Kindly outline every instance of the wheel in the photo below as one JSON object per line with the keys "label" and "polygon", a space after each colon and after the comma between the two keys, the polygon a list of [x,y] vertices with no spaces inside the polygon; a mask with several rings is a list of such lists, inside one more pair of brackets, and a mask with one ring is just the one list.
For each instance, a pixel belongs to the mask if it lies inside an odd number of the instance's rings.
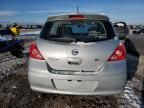
{"label": "wheel", "polygon": [[13,55],[19,58],[23,58],[24,54],[23,53],[20,49],[14,48],[12,48],[11,53]]}
{"label": "wheel", "polygon": [[23,58],[24,55],[22,51],[20,50],[18,51],[17,52],[15,56],[19,58]]}

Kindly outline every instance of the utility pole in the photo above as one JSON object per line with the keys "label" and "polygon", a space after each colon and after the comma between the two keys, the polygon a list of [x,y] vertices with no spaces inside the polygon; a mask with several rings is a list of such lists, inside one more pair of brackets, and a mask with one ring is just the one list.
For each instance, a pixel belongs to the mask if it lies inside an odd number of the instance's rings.
{"label": "utility pole", "polygon": [[79,14],[79,8],[77,4],[77,14]]}
{"label": "utility pole", "polygon": [[77,14],[79,14],[79,11],[78,0],[77,1]]}

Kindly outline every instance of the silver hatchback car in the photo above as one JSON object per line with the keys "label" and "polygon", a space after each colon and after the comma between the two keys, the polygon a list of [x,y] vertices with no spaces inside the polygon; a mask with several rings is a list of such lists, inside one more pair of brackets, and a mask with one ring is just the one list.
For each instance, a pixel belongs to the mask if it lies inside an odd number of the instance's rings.
{"label": "silver hatchback car", "polygon": [[108,17],[104,15],[77,14],[71,14],[69,15],[65,15],[53,16],[49,17],[42,30],[39,37],[36,42],[31,45],[28,72],[28,79],[32,90],[48,93],[70,94],[77,95],[109,95],[118,94],[123,92],[126,81],[126,52],[125,47],[120,41],[116,35]]}

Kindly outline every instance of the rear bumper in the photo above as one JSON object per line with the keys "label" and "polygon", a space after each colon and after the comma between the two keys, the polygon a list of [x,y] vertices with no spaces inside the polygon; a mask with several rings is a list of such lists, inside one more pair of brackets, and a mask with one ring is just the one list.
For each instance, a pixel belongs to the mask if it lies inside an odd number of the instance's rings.
{"label": "rear bumper", "polygon": [[[76,95],[109,95],[118,94],[123,92],[126,81],[126,65],[125,60],[123,61],[110,63],[106,63],[103,69],[96,75],[64,75],[52,74],[49,72],[48,72],[46,64],[44,61],[42,61],[38,64],[35,59],[30,59],[29,63],[28,74],[28,79],[30,84],[31,90],[32,88],[35,92],[36,91],[47,93],[69,94]],[[70,85],[70,83],[64,83],[67,81],[77,81],[86,82],[86,85],[78,85],[83,88],[89,87],[93,88],[90,90],[84,91],[86,90],[76,90],[70,89],[74,86],[74,88],[77,84],[75,85]],[[91,87],[90,84],[92,83],[96,84]],[[55,84],[55,81],[57,81],[57,84]],[[62,90],[61,88],[62,85]]]}
{"label": "rear bumper", "polygon": [[45,93],[51,93],[60,94],[75,95],[104,95],[102,96],[107,95],[111,95],[123,93],[123,89],[119,90],[114,90],[106,91],[102,91],[88,92],[81,92],[71,91],[67,91],[55,89],[42,88],[34,86],[31,86],[31,89],[34,91]]}

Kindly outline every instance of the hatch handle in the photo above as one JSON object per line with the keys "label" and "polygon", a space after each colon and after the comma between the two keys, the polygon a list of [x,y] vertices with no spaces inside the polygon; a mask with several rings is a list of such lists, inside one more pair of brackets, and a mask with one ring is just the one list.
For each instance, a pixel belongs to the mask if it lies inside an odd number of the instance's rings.
{"label": "hatch handle", "polygon": [[82,61],[82,59],[80,58],[69,58],[67,59],[68,63],[68,64],[73,65],[80,65]]}

